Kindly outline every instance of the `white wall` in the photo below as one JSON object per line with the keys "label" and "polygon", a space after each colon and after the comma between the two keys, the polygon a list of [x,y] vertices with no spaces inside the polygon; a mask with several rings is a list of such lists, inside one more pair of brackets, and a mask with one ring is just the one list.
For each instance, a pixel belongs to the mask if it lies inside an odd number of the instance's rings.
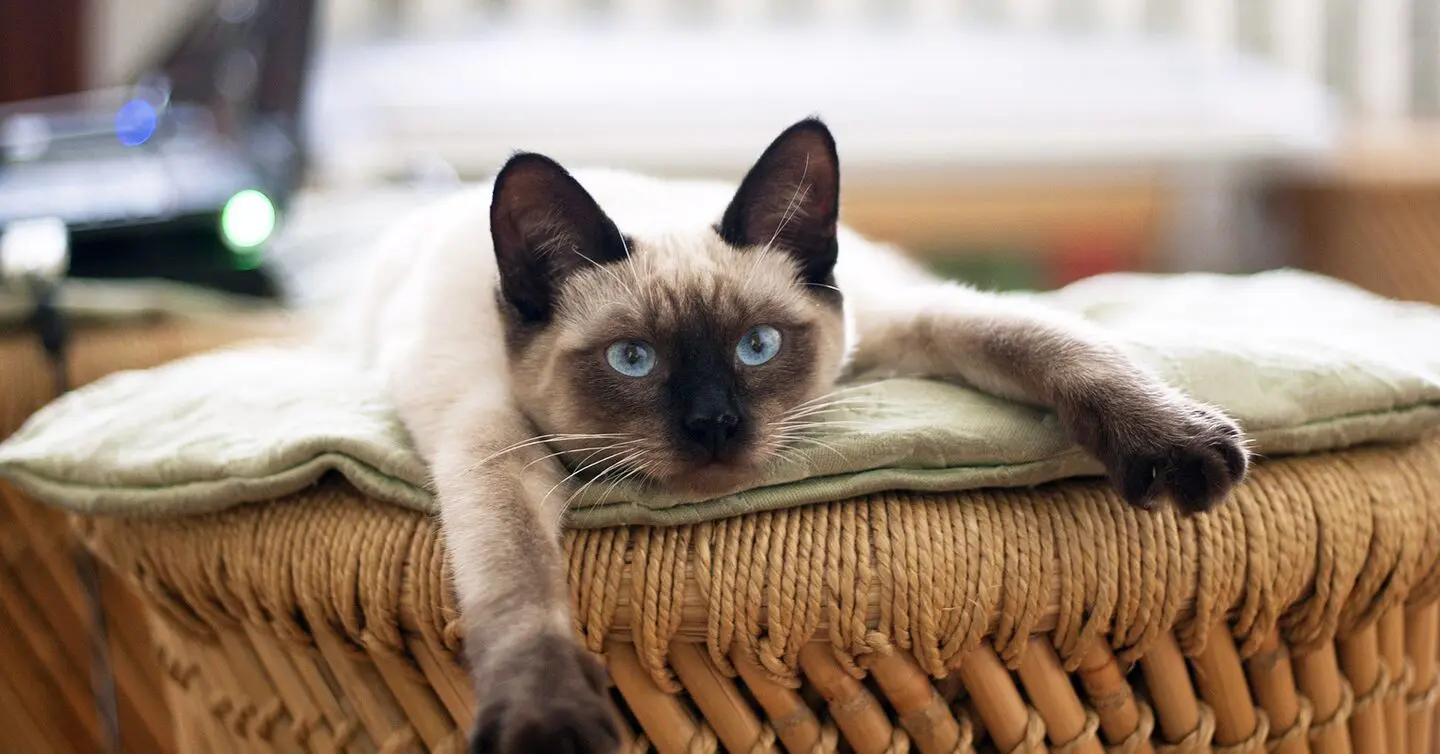
{"label": "white wall", "polygon": [[479,20],[555,21],[602,17],[613,23],[651,23],[682,17],[682,6],[721,23],[765,23],[787,15],[786,7],[815,22],[862,21],[880,16],[930,26],[962,23],[1177,37],[1211,50],[1239,50],[1266,58],[1337,91],[1361,118],[1381,122],[1440,116],[1440,0],[325,0],[325,14],[335,39],[350,40],[370,34],[453,32]]}
{"label": "white wall", "polygon": [[[1440,0],[804,0],[799,3],[828,18],[827,8],[896,6],[918,21],[932,23],[937,12],[944,21],[996,21],[1015,24],[1075,26],[1147,33],[1176,33],[1217,48],[1237,47],[1275,60],[1284,66],[1335,87],[1364,117],[1386,121],[1415,115],[1440,117]],[[322,0],[320,26],[323,43],[345,43],[372,36],[454,29],[490,9],[512,8],[522,17],[567,18],[583,7],[604,8],[610,17],[664,14],[666,8],[686,4],[710,7],[724,19],[750,8],[763,19],[766,7],[788,4],[779,0],[446,0]],[[196,13],[205,10],[213,0],[91,0],[89,84],[114,84],[128,77]]]}

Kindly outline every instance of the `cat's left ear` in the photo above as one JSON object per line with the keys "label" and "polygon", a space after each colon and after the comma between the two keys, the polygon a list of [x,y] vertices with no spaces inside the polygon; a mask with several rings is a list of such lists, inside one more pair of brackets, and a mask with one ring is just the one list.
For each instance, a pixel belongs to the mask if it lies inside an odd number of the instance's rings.
{"label": "cat's left ear", "polygon": [[803,280],[808,284],[823,284],[830,280],[838,255],[839,163],[835,141],[829,129],[817,118],[809,118],[792,125],[774,140],[747,174],[724,214],[718,230],[726,242],[737,247],[771,246],[790,253],[798,263]]}
{"label": "cat's left ear", "polygon": [[517,153],[506,163],[495,179],[491,209],[490,229],[499,272],[501,293],[515,311],[528,321],[544,322],[554,310],[561,285],[566,278],[585,268],[616,262],[628,258],[628,247],[619,230],[580,183],[555,161],[535,153]]}

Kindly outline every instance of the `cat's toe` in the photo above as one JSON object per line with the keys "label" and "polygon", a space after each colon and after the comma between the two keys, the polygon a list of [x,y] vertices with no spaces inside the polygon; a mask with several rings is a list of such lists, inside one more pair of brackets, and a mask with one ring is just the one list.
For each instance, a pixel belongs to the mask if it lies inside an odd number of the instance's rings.
{"label": "cat's toe", "polygon": [[1163,468],[1163,459],[1136,454],[1123,456],[1111,464],[1111,479],[1116,489],[1128,504],[1144,510],[1151,510],[1163,490],[1159,474]]}
{"label": "cat's toe", "polygon": [[620,747],[619,732],[606,694],[603,669],[591,657],[572,642],[567,641],[499,664],[486,674],[476,721],[468,746],[469,754],[614,754]]}
{"label": "cat's toe", "polygon": [[510,705],[500,714],[483,712],[470,741],[469,750],[470,754],[533,754],[542,752],[557,754],[611,754],[619,750],[619,735],[608,708],[595,700],[581,700],[576,696],[560,692],[560,698],[535,698],[526,706]]}
{"label": "cat's toe", "polygon": [[1248,471],[1249,455],[1241,427],[1221,412],[1198,403],[1188,403],[1151,414],[1152,421],[1145,432],[1136,432],[1134,427],[1117,429],[1113,437],[1127,437],[1128,442],[1116,441],[1112,447],[1124,448],[1107,463],[1113,484],[1122,497],[1132,505],[1149,511],[1162,496],[1169,497],[1184,513],[1199,513],[1212,509],[1226,500],[1234,487],[1242,481]]}
{"label": "cat's toe", "polygon": [[1198,513],[1210,510],[1224,501],[1243,474],[1238,475],[1232,470],[1236,451],[1244,448],[1233,448],[1222,445],[1209,445],[1187,448],[1180,451],[1169,466],[1164,483],[1166,489],[1179,508],[1185,513]]}

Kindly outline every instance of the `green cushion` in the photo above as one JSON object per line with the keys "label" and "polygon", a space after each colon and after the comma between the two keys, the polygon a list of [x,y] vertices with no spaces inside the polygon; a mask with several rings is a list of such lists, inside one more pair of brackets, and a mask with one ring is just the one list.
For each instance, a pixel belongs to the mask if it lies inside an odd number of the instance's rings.
{"label": "green cushion", "polygon": [[[84,514],[181,515],[273,498],[306,487],[327,471],[338,471],[368,495],[420,510],[433,509],[426,471],[373,379],[321,353],[269,346],[205,354],[151,370],[115,374],[56,401],[0,446],[0,472],[42,500]],[[1244,425],[1262,455],[1302,453],[1418,437],[1440,424],[1440,307],[1386,300],[1336,281],[1300,272],[1278,271],[1249,276],[1120,274],[1093,278],[1058,291],[1028,295],[1082,314],[1114,332],[1135,356],[1196,397],[1226,408]],[[580,528],[631,523],[683,523],[750,511],[841,499],[885,489],[944,491],[993,486],[1023,486],[1102,472],[1100,466],[1069,443],[1053,415],[953,385],[898,378],[856,387],[838,428],[794,458],[773,465],[754,489],[714,500],[687,500],[626,485],[591,484],[571,509],[569,524]]]}

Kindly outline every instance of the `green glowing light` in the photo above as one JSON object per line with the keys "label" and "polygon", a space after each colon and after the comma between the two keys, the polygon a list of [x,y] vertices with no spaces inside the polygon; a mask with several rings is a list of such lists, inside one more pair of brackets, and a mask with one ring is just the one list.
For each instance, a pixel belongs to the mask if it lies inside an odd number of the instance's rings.
{"label": "green glowing light", "polygon": [[220,228],[224,242],[236,253],[252,252],[268,240],[276,228],[277,214],[274,204],[264,193],[253,189],[247,189],[234,194],[226,203],[221,213]]}

